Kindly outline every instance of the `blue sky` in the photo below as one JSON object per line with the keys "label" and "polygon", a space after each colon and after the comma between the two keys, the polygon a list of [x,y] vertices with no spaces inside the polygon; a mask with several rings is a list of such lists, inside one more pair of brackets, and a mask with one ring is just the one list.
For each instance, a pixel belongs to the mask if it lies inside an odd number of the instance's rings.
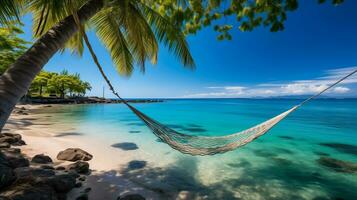
{"label": "blue sky", "polygon": [[[344,4],[336,7],[330,4],[319,5],[314,1],[301,1],[298,11],[289,13],[284,32],[272,33],[266,28],[258,28],[251,32],[242,33],[237,30],[232,32],[233,41],[216,41],[216,34],[211,27],[205,29],[194,36],[188,36],[189,45],[197,66],[196,70],[185,69],[164,47],[160,48],[158,65],[153,66],[148,63],[146,73],[142,74],[137,70],[130,78],[119,76],[112,64],[109,56],[104,48],[96,38],[93,32],[89,33],[90,40],[102,63],[109,77],[121,95],[126,98],[158,98],[162,97],[179,98],[260,97],[290,95],[302,95],[315,93],[325,87],[336,79],[352,70],[357,64],[357,1],[351,0],[346,0]],[[49,71],[61,71],[65,69],[72,73],[78,72],[84,80],[90,82],[93,88],[87,95],[101,96],[103,85],[105,89],[105,97],[113,97],[101,77],[88,52],[85,51],[84,56],[80,58],[67,52],[63,54],[56,54],[44,68]],[[357,97],[357,74],[345,83],[331,91],[326,95],[345,97]],[[31,16],[24,16],[25,30],[24,38],[31,41]]]}

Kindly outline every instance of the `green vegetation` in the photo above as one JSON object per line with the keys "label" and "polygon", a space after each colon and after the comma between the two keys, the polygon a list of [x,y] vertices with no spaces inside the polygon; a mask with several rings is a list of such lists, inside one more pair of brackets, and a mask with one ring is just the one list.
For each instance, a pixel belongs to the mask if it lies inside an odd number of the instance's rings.
{"label": "green vegetation", "polygon": [[62,98],[66,96],[72,97],[83,96],[87,93],[85,92],[92,89],[89,83],[81,80],[79,74],[70,74],[65,70],[60,73],[42,71],[37,75],[32,83],[30,88],[30,92],[31,96],[58,96]]}
{"label": "green vegetation", "polygon": [[13,63],[14,63],[17,58],[24,53],[27,47],[25,45],[29,43],[24,40],[18,37],[18,33],[19,34],[23,33],[21,29],[13,25],[9,25],[8,27],[0,27],[0,75],[3,74],[6,69]]}
{"label": "green vegetation", "polygon": [[[218,33],[217,39],[222,40],[226,39],[231,41],[232,37],[229,31],[236,29],[244,32],[247,31],[251,31],[256,27],[261,26],[268,27],[270,31],[275,32],[284,30],[284,23],[287,18],[287,13],[297,9],[300,1],[298,0],[209,0],[205,1],[199,0],[185,0],[181,1],[173,0],[140,0],[143,2],[150,2],[152,8],[158,11],[160,15],[165,16],[182,29],[185,34],[195,34],[204,27],[212,26],[214,30]],[[329,2],[336,6],[345,0],[313,0],[319,3]]]}

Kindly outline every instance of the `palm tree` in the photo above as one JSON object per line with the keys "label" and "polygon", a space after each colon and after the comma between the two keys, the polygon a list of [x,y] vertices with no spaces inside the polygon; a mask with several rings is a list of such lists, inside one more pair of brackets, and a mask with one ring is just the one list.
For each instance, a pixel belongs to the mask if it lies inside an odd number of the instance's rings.
{"label": "palm tree", "polygon": [[[40,72],[43,67],[55,53],[66,48],[70,49],[75,53],[81,55],[83,51],[83,37],[90,48],[88,39],[85,34],[85,31],[92,28],[96,31],[98,37],[108,50],[119,74],[130,75],[134,68],[135,62],[144,72],[146,60],[151,60],[152,63],[156,63],[158,51],[158,43],[161,42],[178,57],[185,66],[189,67],[193,67],[194,63],[187,44],[185,37],[180,28],[165,17],[158,13],[143,1],[137,0],[57,0],[50,1],[44,0],[2,0],[0,3],[0,23],[6,22],[10,19],[16,19],[19,15],[19,11],[18,7],[21,3],[25,10],[31,12],[34,17],[34,36],[39,39],[19,58],[11,66],[0,78],[0,130],[1,130],[18,100],[25,94],[36,75]],[[95,60],[98,67],[100,66],[91,48],[92,55]],[[83,31],[78,31],[80,27]]]}

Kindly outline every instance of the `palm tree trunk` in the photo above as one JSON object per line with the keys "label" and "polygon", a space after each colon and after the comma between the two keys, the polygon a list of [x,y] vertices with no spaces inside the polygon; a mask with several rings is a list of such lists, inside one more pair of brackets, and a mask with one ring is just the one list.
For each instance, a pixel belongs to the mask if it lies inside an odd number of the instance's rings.
{"label": "palm tree trunk", "polygon": [[[72,16],[68,16],[52,28],[33,44],[33,46],[29,49],[19,58],[10,67],[0,78],[0,133],[11,112],[16,104],[29,88],[31,83],[35,77],[56,52],[63,46],[78,29],[78,28]],[[103,0],[91,0],[78,10],[77,14],[81,22],[82,23],[88,20],[104,6]]]}

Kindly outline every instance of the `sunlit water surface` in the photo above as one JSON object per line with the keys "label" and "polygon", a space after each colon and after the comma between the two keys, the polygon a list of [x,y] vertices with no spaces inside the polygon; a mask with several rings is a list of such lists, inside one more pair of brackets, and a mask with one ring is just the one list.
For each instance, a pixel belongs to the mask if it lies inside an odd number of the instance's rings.
{"label": "sunlit water surface", "polygon": [[[107,138],[115,143],[127,142],[136,144],[138,149],[127,151],[137,151],[140,157],[125,173],[127,178],[138,182],[158,191],[190,191],[194,196],[212,199],[357,199],[357,100],[322,100],[315,100],[293,113],[266,134],[253,142],[234,151],[219,155],[209,156],[193,156],[181,154],[158,140],[141,121],[122,104],[74,105],[63,106],[54,111],[57,121],[72,126],[80,133],[99,138]],[[134,104],[137,108],[157,120],[180,132],[189,134],[214,136],[231,134],[243,130],[268,119],[282,112],[299,103],[299,100],[284,100],[213,99],[209,100],[167,100],[161,103]],[[328,160],[333,158],[343,162],[347,162],[352,171],[341,170],[319,162],[323,159]],[[124,151],[126,146],[122,149],[118,148],[118,151]],[[115,155],[111,155],[113,159],[117,159]]]}

